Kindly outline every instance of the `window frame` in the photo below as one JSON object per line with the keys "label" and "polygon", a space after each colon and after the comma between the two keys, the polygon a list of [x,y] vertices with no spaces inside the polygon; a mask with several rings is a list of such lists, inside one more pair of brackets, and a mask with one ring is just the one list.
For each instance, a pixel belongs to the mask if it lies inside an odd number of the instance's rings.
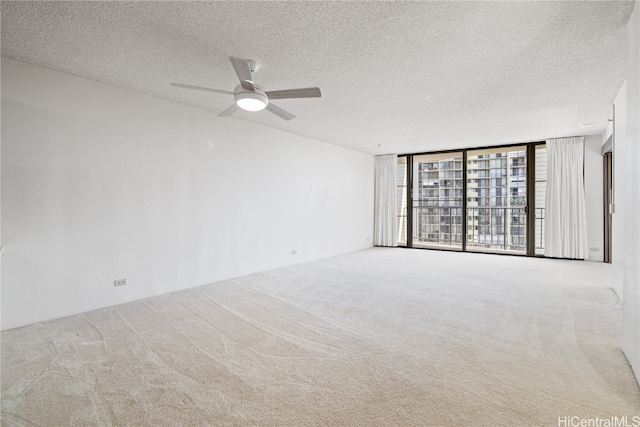
{"label": "window frame", "polygon": [[[445,150],[398,154],[397,158],[405,158],[406,166],[406,180],[405,184],[407,205],[406,220],[406,244],[401,247],[419,249],[482,253],[488,253],[502,255],[537,257],[544,257],[544,254],[536,254],[535,243],[536,224],[535,219],[535,151],[537,146],[546,144],[546,141],[531,141],[533,142],[516,143]],[[524,147],[526,154],[526,159],[523,163],[515,165],[505,159],[486,159],[487,162],[501,160],[501,167],[506,170],[516,168],[521,170],[525,168],[527,173],[523,174],[526,191],[524,208],[526,217],[526,228],[524,234],[518,234],[518,240],[526,239],[526,249],[524,253],[504,252],[498,252],[494,250],[483,251],[476,248],[468,250],[467,245],[468,235],[467,231],[468,215],[467,203],[468,197],[467,187],[468,177],[468,153],[473,151],[489,149],[506,150],[518,147]],[[413,206],[414,200],[413,195],[413,176],[414,156],[457,154],[462,154],[462,215],[462,238],[461,247],[430,247],[422,245],[416,246],[413,241]],[[509,191],[501,191],[501,198],[508,198],[513,197]],[[492,179],[504,179],[504,176],[487,176],[482,178],[488,181]],[[488,188],[484,197],[491,198]],[[523,197],[519,195],[514,197]]]}

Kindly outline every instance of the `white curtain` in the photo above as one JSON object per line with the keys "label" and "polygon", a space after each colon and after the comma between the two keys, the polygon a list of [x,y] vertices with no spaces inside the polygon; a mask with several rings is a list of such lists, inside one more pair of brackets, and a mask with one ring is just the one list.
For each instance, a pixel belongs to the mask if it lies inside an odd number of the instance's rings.
{"label": "white curtain", "polygon": [[584,191],[584,137],[574,137],[547,140],[547,179],[545,225],[545,256],[562,258],[581,259],[587,259],[588,253],[585,200]]}
{"label": "white curtain", "polygon": [[397,246],[398,239],[397,232],[397,186],[396,182],[397,154],[376,156],[375,163],[374,228],[374,245],[379,246]]}

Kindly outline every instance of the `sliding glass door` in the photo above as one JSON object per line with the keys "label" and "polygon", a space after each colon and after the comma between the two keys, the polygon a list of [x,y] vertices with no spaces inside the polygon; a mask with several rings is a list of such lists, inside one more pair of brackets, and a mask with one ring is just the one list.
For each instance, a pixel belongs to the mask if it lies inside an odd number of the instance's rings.
{"label": "sliding glass door", "polygon": [[527,198],[527,155],[526,146],[504,149],[489,149],[469,151],[467,157],[467,250],[475,250],[520,253],[524,254],[527,250],[526,230],[527,226],[527,214],[526,210]]}
{"label": "sliding glass door", "polygon": [[486,148],[438,153],[407,155],[398,157],[398,227],[399,245],[409,247],[447,249],[481,252],[497,252],[532,256],[544,254],[544,236],[546,180],[546,146],[542,143],[530,143],[516,146]]}

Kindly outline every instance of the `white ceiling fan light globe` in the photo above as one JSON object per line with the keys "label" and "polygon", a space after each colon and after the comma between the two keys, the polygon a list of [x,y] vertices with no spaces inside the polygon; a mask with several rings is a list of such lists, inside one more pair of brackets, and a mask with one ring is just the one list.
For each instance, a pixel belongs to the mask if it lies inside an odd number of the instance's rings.
{"label": "white ceiling fan light globe", "polygon": [[257,92],[245,92],[241,93],[236,93],[235,98],[236,104],[242,109],[248,111],[258,111],[262,110],[268,106],[269,100],[267,96]]}

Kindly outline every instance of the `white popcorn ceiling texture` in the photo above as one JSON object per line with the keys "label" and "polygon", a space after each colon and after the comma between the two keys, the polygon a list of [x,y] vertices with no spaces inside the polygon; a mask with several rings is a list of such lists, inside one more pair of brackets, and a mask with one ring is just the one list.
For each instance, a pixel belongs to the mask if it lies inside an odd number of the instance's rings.
{"label": "white popcorn ceiling texture", "polygon": [[[289,123],[265,111],[254,113],[239,111],[231,118],[211,120],[245,120],[372,154],[415,152],[508,143],[601,132],[611,116],[611,104],[625,77],[627,62],[626,25],[633,10],[633,2],[292,2],[2,2],[2,56],[217,113],[233,103],[231,96],[170,87],[171,81],[232,91],[238,82],[228,56],[257,60],[261,67],[254,77],[267,90],[319,86],[323,98],[280,100],[274,103],[298,116]],[[587,129],[578,126],[585,123],[596,123]]]}

